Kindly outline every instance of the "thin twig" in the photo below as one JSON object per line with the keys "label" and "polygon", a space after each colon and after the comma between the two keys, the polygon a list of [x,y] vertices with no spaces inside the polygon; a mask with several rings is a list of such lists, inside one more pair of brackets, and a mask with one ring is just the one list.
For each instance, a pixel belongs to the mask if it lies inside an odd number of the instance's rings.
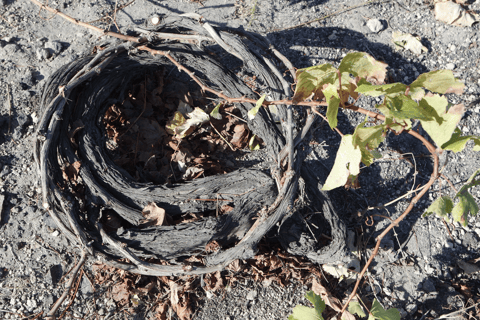
{"label": "thin twig", "polygon": [[75,299],[75,297],[78,291],[84,272],[82,268],[80,271],[80,274],[78,278],[74,289],[71,295],[71,297],[69,303],[64,310],[58,319],[59,320],[64,316],[73,303]]}
{"label": "thin twig", "polygon": [[10,92],[10,87],[7,83],[7,100],[9,112],[9,114],[8,129],[7,134],[10,135],[11,129],[11,124],[12,108],[12,104]]}
{"label": "thin twig", "polygon": [[146,38],[134,37],[110,31],[106,31],[102,29],[76,19],[69,16],[57,10],[47,6],[43,4],[36,0],[29,0],[31,1],[42,9],[42,8],[71,22],[77,25],[79,25],[95,31],[102,34],[109,36],[115,37],[123,40],[130,41],[137,43],[140,43],[146,41]]}
{"label": "thin twig", "polygon": [[55,314],[56,312],[68,295],[76,278],[77,274],[80,269],[84,264],[86,260],[86,252],[87,251],[83,250],[82,251],[81,257],[78,263],[72,272],[71,278],[68,283],[62,295],[56,302],[54,305],[47,314],[46,318],[44,319],[49,320],[54,320],[55,318]]}
{"label": "thin twig", "polygon": [[8,20],[4,18],[2,14],[0,14],[0,18],[3,20],[12,27],[14,28],[15,26],[11,24]]}
{"label": "thin twig", "polygon": [[215,127],[212,123],[211,121],[210,123],[211,127],[215,130],[218,135],[225,141],[232,151],[236,151],[235,150],[233,147],[222,135]]}
{"label": "thin twig", "polygon": [[441,174],[440,177],[444,179],[455,192],[456,193],[458,193],[458,191],[450,180],[443,174]]}
{"label": "thin twig", "polygon": [[449,234],[452,241],[453,242],[455,242],[450,230],[450,228],[448,226],[447,221],[446,223],[445,219],[442,219],[443,222]]}
{"label": "thin twig", "polygon": [[[328,119],[315,108],[312,108],[312,110],[313,112],[321,117],[328,123]],[[339,131],[338,127],[335,127],[334,130],[342,137],[344,136],[340,130]]]}

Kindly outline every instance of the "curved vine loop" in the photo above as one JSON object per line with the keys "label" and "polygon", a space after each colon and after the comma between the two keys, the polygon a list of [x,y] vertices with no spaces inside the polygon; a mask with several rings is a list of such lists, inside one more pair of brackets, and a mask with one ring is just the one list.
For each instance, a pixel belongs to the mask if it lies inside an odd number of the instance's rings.
{"label": "curved vine loop", "polygon": [[[241,74],[253,74],[271,100],[280,100],[290,97],[290,84],[277,67],[282,63],[291,70],[291,64],[261,36],[241,30],[217,27],[180,15],[163,16],[160,24],[149,28],[142,44],[126,42],[109,45],[95,55],[86,56],[60,68],[47,82],[41,98],[42,117],[36,130],[35,155],[41,182],[44,206],[60,229],[72,243],[80,247],[91,256],[122,269],[141,274],[162,276],[169,275],[203,274],[223,269],[234,260],[251,258],[255,254],[257,245],[263,236],[277,224],[300,212],[309,198],[322,211],[323,229],[317,232],[330,235],[333,240],[325,247],[310,243],[307,247],[297,246],[298,254],[304,254],[317,263],[337,263],[350,261],[344,241],[346,229],[334,210],[329,198],[321,191],[319,183],[302,163],[309,147],[293,149],[302,142],[316,115],[308,115],[303,131],[293,140],[292,131],[294,126],[291,113],[285,105],[278,105],[277,110],[282,124],[279,129],[267,107],[261,108],[255,118],[247,120],[249,128],[265,142],[271,160],[259,169],[245,168],[223,175],[201,178],[188,183],[169,186],[139,183],[134,180],[122,169],[116,165],[106,147],[106,137],[101,120],[109,106],[122,100],[132,83],[141,79],[145,74],[161,67],[169,70],[170,76],[198,89],[198,85],[211,99],[222,100],[222,96],[242,98],[235,103],[245,118],[259,96],[230,69],[231,65],[238,65]],[[172,216],[201,212],[215,208],[216,203],[194,200],[204,198],[215,199],[218,195],[235,209],[227,214],[178,225],[142,227],[142,210],[149,202],[155,202]],[[85,192],[79,194],[69,180],[64,179],[62,171],[65,165],[80,163],[78,175]],[[121,227],[114,230],[108,230],[100,223],[107,212],[114,212],[121,221]],[[207,244],[213,241],[219,243],[222,249],[212,255],[203,253]],[[291,239],[280,239],[285,246],[301,237],[301,228],[297,228],[297,234],[290,234]],[[185,260],[194,255],[201,256],[203,263],[192,264]],[[299,184],[307,197],[298,198]],[[289,159],[287,167],[281,164],[285,158]],[[72,134],[77,143],[71,143]],[[220,97],[211,93],[221,93]]]}

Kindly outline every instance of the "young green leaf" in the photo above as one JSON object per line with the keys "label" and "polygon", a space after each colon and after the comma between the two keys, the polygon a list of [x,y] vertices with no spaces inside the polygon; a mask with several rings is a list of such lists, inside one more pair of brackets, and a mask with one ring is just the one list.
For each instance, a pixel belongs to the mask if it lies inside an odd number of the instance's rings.
{"label": "young green leaf", "polygon": [[215,118],[213,119],[221,120],[222,118],[221,114],[219,112],[219,108],[220,110],[221,103],[218,103],[214,109],[210,112],[210,117]]}
{"label": "young green leaf", "polygon": [[305,306],[297,306],[293,309],[293,313],[287,318],[290,320],[323,320],[322,312],[324,311],[326,306],[324,302],[319,295],[317,295],[312,291],[308,291],[305,296],[314,306],[314,308],[310,308]]}
{"label": "young green leaf", "polygon": [[[351,77],[349,73],[345,72],[341,74],[341,80],[342,87],[340,91],[340,95],[342,103],[347,103],[349,97],[352,97],[353,99],[357,99],[359,95],[360,94],[356,92],[357,86],[357,81],[353,78]],[[339,87],[339,83],[340,81],[336,81],[335,84],[338,88]],[[366,82],[364,79],[360,79],[365,81]]]}
{"label": "young green leaf", "polygon": [[430,91],[443,94],[449,93],[462,94],[465,86],[462,82],[455,78],[451,70],[438,70],[422,74],[410,85],[410,88],[421,87],[425,88]]}
{"label": "young green leaf", "polygon": [[394,96],[386,96],[383,104],[376,107],[381,110],[384,115],[389,118],[393,118],[397,120],[402,120],[417,119],[429,121],[429,120],[433,120],[436,113],[432,115],[432,109],[425,109],[421,106],[409,96],[401,95]]}
{"label": "young green leaf", "polygon": [[360,170],[359,166],[362,159],[360,148],[356,148],[353,144],[353,135],[344,135],[341,141],[340,146],[337,152],[335,162],[333,167],[329,175],[326,180],[322,190],[328,191],[341,186],[345,185],[350,175],[354,175],[355,176],[359,174]]}
{"label": "young green leaf", "polygon": [[435,213],[436,215],[444,218],[448,217],[448,215],[452,213],[453,206],[453,202],[451,198],[448,196],[441,196],[441,197],[437,199],[428,207],[423,215],[423,217],[430,215]]}
{"label": "young green leaf", "polygon": [[459,192],[463,192],[465,190],[480,184],[480,180],[476,180],[475,178],[479,175],[480,175],[480,169],[477,169],[469,178],[465,184],[460,190]]}
{"label": "young green leaf", "polygon": [[376,299],[374,299],[368,320],[401,320],[400,313],[396,308],[385,310],[381,305]]}
{"label": "young green leaf", "polygon": [[459,199],[459,203],[453,208],[452,213],[454,220],[459,222],[466,226],[467,222],[467,217],[470,212],[474,216],[479,212],[479,208],[472,195],[468,191],[468,189],[480,184],[480,180],[476,180],[477,175],[480,175],[480,169],[478,169],[470,176],[466,183],[462,186],[458,192],[455,197]]}
{"label": "young green leaf", "polygon": [[363,127],[367,120],[367,117],[362,123],[357,126],[353,135],[353,143],[355,147],[359,146],[362,154],[362,163],[368,166],[373,163],[374,159],[378,158],[379,153],[377,152],[373,153],[380,143],[384,141],[385,124],[369,127]]}
{"label": "young green leaf", "polygon": [[366,315],[362,307],[358,301],[351,301],[348,306],[348,310],[351,314],[355,314],[359,316],[360,317],[366,317]]}
{"label": "young green leaf", "polygon": [[[456,141],[451,141],[453,134],[457,125],[461,119],[463,115],[464,111],[464,106],[462,104],[451,107],[446,113],[438,113],[443,120],[443,121],[440,125],[437,120],[425,121],[421,120],[422,126],[432,139],[437,146],[443,147],[444,144],[450,141],[453,143]],[[431,102],[426,96],[424,99],[428,101],[431,106],[438,110],[441,108],[438,108],[438,104]],[[458,133],[455,137],[460,136]]]}
{"label": "young green leaf", "polygon": [[322,92],[324,84],[334,84],[338,77],[336,68],[329,64],[322,64],[324,65],[315,66],[307,68],[297,70],[297,83],[294,95],[292,99],[293,103],[297,103],[306,99],[313,94],[313,100],[319,100],[324,98]]}
{"label": "young green leaf", "polygon": [[369,96],[377,97],[378,96],[390,94],[398,94],[406,92],[407,86],[401,83],[397,83],[381,85],[373,85],[365,81],[366,80],[361,79],[358,84],[358,89],[357,87],[356,92]]}
{"label": "young green leaf", "polygon": [[465,227],[468,223],[467,217],[469,213],[473,215],[477,215],[479,208],[473,197],[469,192],[466,191],[462,193],[457,193],[456,198],[459,198],[459,203],[456,204],[452,211],[452,215],[455,221],[459,222]]}
{"label": "young green leaf", "polygon": [[372,82],[376,84],[383,84],[386,76],[386,70],[387,64],[375,60],[373,57],[366,53],[362,52],[354,52],[346,55],[342,60],[339,67],[339,71],[342,73],[347,72],[351,74],[356,77],[366,78],[367,81]]}
{"label": "young green leaf", "polygon": [[256,135],[254,135],[250,138],[249,143],[249,149],[252,151],[258,150],[260,149],[260,145],[256,140]]}
{"label": "young green leaf", "polygon": [[473,151],[478,151],[480,150],[476,150],[480,145],[480,137],[470,135],[468,136],[461,136],[462,132],[459,128],[456,128],[449,141],[446,142],[440,147],[444,150],[450,150],[456,153],[462,151],[465,147],[467,142],[471,140],[473,140],[475,144]]}
{"label": "young green leaf", "polygon": [[326,100],[328,104],[326,115],[330,126],[333,130],[336,127],[338,122],[337,119],[338,112],[340,100],[339,97],[337,90],[337,87],[331,84],[328,84],[326,88],[322,91],[325,96]]}
{"label": "young green leaf", "polygon": [[266,95],[265,94],[261,96],[257,102],[255,107],[254,107],[248,111],[248,116],[249,120],[253,120],[258,112],[263,103],[265,99]]}

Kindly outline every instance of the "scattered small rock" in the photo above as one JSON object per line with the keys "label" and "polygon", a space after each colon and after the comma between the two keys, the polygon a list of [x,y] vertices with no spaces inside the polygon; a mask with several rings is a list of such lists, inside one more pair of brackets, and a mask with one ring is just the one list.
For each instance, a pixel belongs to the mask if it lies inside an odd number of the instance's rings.
{"label": "scattered small rock", "polygon": [[455,69],[455,64],[453,63],[447,63],[445,67],[447,70],[451,70]]}
{"label": "scattered small rock", "polygon": [[257,296],[258,292],[255,290],[251,290],[247,295],[247,300],[249,300],[253,301]]}
{"label": "scattered small rock", "polygon": [[36,52],[37,59],[41,61],[44,60],[45,60],[51,57],[51,55],[50,51],[44,48],[38,48]]}
{"label": "scattered small rock", "polygon": [[426,279],[423,283],[422,287],[425,292],[434,292],[436,289],[434,284],[432,280],[428,279]]}
{"label": "scattered small rock", "polygon": [[56,55],[60,53],[62,49],[63,46],[62,45],[59,41],[50,41],[46,43],[45,42],[45,47],[49,50],[52,55]]}
{"label": "scattered small rock", "polygon": [[383,30],[384,28],[383,24],[380,20],[376,19],[371,19],[367,22],[367,26],[372,32],[377,33]]}
{"label": "scattered small rock", "polygon": [[413,304],[408,304],[406,307],[406,311],[410,314],[412,314],[416,312],[417,310],[417,305],[412,303]]}

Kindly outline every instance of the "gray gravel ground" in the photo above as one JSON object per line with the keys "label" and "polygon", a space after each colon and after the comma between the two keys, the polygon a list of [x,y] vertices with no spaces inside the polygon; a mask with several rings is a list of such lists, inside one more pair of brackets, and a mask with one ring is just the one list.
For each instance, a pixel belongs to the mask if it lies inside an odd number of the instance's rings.
{"label": "gray gravel ground", "polygon": [[[27,0],[0,0],[0,125],[0,201],[3,205],[0,229],[0,319],[21,319],[18,314],[31,315],[48,310],[62,293],[61,278],[74,264],[78,257],[40,206],[40,190],[32,157],[33,132],[39,116],[37,101],[44,82],[58,67],[90,52],[104,37],[45,12]],[[410,83],[421,73],[432,70],[449,68],[466,84],[466,94],[450,97],[452,102],[469,104],[480,96],[480,36],[478,23],[472,27],[457,27],[443,24],[434,19],[431,1],[387,1],[363,6],[293,30],[277,31],[364,2],[357,0],[314,0],[306,1],[284,0],[207,0],[202,3],[183,0],[173,1],[138,0],[117,13],[117,21],[123,33],[153,13],[182,12],[197,12],[213,23],[252,30],[264,35],[299,68],[327,62],[337,64],[345,54],[351,51],[365,51],[389,64],[393,80]],[[470,218],[467,228],[455,224],[451,239],[442,220],[435,217],[421,218],[423,211],[438,194],[437,185],[392,234],[386,237],[369,276],[370,285],[362,290],[363,295],[372,301],[374,294],[384,307],[398,307],[405,319],[433,318],[458,310],[469,303],[452,284],[463,283],[468,285],[474,298],[480,296],[480,277],[476,274],[465,274],[457,262],[478,258],[480,246],[480,218]],[[351,229],[363,225],[367,247],[363,257],[368,257],[375,237],[390,221],[374,216],[375,223],[371,228],[354,220],[357,212],[367,207],[386,203],[428,180],[431,170],[430,160],[420,156],[428,152],[417,141],[401,136],[391,137],[381,148],[384,159],[363,170],[360,179],[362,188],[354,191],[336,190],[331,193],[338,210],[342,212]],[[285,319],[297,303],[305,303],[303,296],[308,288],[294,283],[283,289],[273,284],[267,287],[247,282],[238,285],[229,292],[206,298],[195,315],[195,319]],[[148,312],[129,316],[117,309],[114,301],[106,294],[108,288],[94,287],[84,277],[78,296],[64,319],[153,319]],[[326,168],[331,168],[339,139],[325,124],[318,122],[313,133],[319,144],[306,161],[316,169],[321,180],[327,177]],[[67,1],[48,1],[49,5],[83,21],[94,21],[112,13],[115,0]],[[451,154],[444,173],[458,188],[480,165],[480,155],[471,151],[470,144],[463,153]],[[408,51],[395,51],[390,35],[396,30],[419,35],[429,52],[418,56]],[[480,104],[469,107],[459,126],[465,133],[480,135]],[[343,133],[352,133],[355,125],[363,121],[363,117],[346,111],[338,119]],[[384,210],[369,213],[397,217],[407,206],[407,201],[400,201]],[[411,151],[417,156],[414,163],[400,156]],[[358,105],[369,108],[373,105],[374,99],[363,99]],[[468,8],[480,11],[480,1],[476,0]],[[442,193],[453,195],[448,186],[441,184]],[[477,186],[472,193],[479,200],[480,190]],[[339,286],[347,294],[352,286]]]}

